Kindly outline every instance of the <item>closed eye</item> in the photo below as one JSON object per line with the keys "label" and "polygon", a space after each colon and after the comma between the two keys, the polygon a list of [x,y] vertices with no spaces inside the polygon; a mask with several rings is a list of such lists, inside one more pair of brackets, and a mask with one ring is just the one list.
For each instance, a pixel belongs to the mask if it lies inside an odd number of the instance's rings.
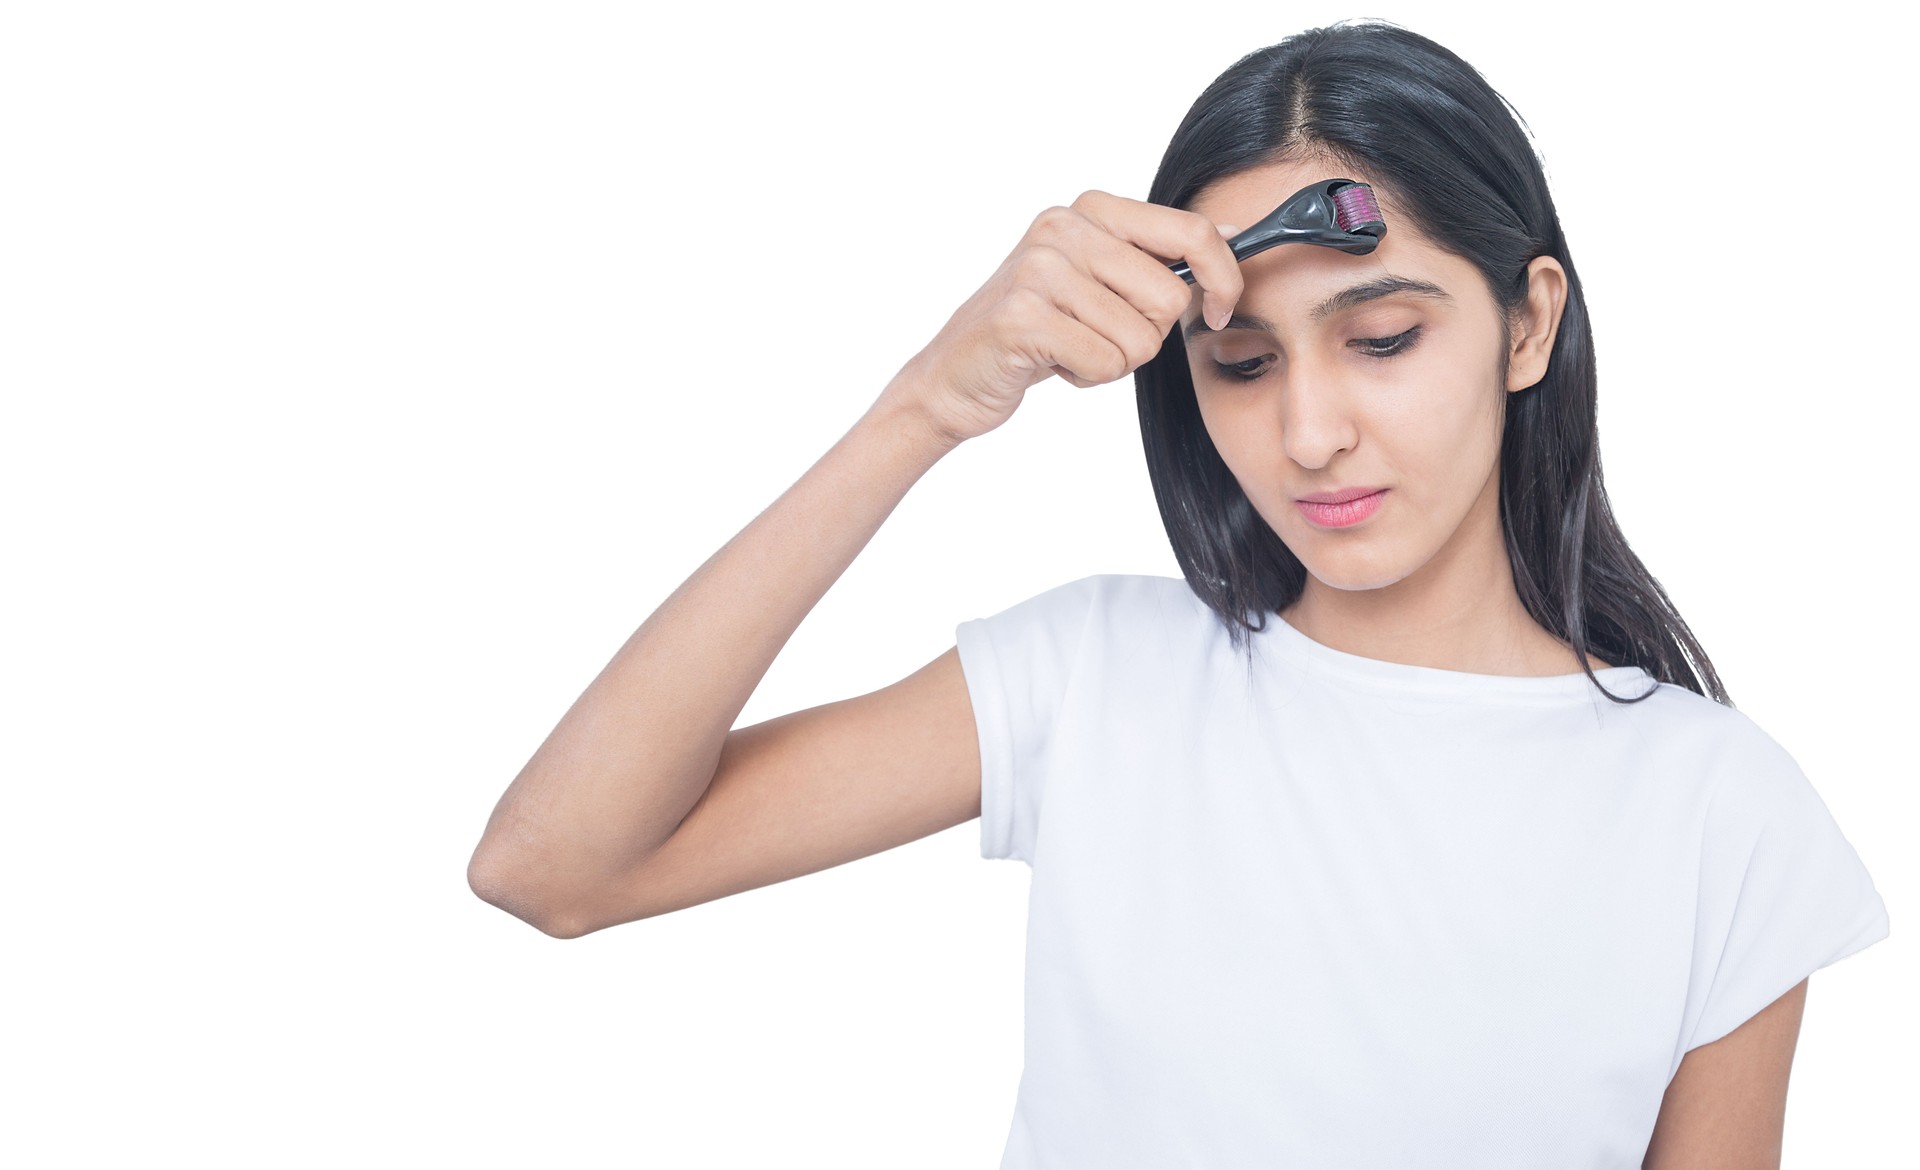
{"label": "closed eye", "polygon": [[1361,348],[1361,351],[1369,356],[1383,358],[1396,356],[1411,349],[1418,339],[1421,327],[1415,326],[1400,334],[1386,338],[1358,339],[1351,343]]}
{"label": "closed eye", "polygon": [[1237,363],[1212,363],[1222,376],[1235,380],[1255,380],[1260,374],[1254,368],[1267,361],[1267,356]]}
{"label": "closed eye", "polygon": [[[1348,343],[1367,356],[1379,359],[1394,358],[1409,351],[1417,343],[1421,328],[1417,325],[1393,337],[1356,339]],[[1257,379],[1263,371],[1261,367],[1272,355],[1264,356],[1235,363],[1212,363],[1222,376],[1234,380],[1248,381]]]}

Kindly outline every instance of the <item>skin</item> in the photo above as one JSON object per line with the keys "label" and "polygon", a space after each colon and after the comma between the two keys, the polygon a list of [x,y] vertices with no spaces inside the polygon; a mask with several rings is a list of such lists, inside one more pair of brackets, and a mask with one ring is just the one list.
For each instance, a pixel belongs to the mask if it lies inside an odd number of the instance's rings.
{"label": "skin", "polygon": [[[1499,458],[1505,394],[1529,392],[1544,375],[1566,296],[1565,270],[1550,256],[1529,264],[1529,300],[1512,325],[1509,372],[1500,377],[1501,331],[1497,304],[1477,269],[1420,235],[1377,185],[1374,191],[1389,229],[1374,252],[1362,257],[1311,245],[1280,245],[1241,262],[1244,288],[1232,311],[1265,318],[1279,333],[1232,327],[1215,333],[1203,319],[1199,290],[1181,322],[1201,416],[1217,448],[1256,510],[1309,571],[1304,594],[1279,616],[1314,641],[1365,658],[1482,674],[1545,677],[1579,672],[1576,652],[1532,619],[1519,601],[1498,520]],[[1342,164],[1311,160],[1260,167],[1216,181],[1189,206],[1217,224],[1251,226],[1297,189],[1332,176],[1370,180]],[[1300,494],[1360,486],[1390,488],[1373,516],[1344,530],[1316,526],[1293,502]],[[1309,308],[1342,287],[1389,273],[1432,281],[1451,295],[1445,302],[1398,293],[1311,322]],[[1355,341],[1391,337],[1418,325],[1412,346],[1391,359],[1371,356]],[[1258,378],[1242,382],[1218,370],[1216,363],[1244,363]],[[1611,664],[1588,657],[1596,671]]]}

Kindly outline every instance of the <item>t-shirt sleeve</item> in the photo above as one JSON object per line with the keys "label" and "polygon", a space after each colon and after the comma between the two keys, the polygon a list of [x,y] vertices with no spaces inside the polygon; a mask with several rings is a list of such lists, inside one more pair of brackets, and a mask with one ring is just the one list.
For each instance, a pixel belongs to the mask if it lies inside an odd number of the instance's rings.
{"label": "t-shirt sleeve", "polygon": [[956,628],[956,643],[974,713],[981,764],[981,857],[992,859],[1017,859],[1031,866],[1042,797],[1055,738],[1056,717],[1071,680],[1102,578],[1089,577],[1047,590],[989,617],[962,621]]}
{"label": "t-shirt sleeve", "polygon": [[1706,809],[1694,960],[1695,978],[1688,992],[1686,1051],[1724,1037],[1814,972],[1889,936],[1888,913],[1869,873],[1794,758],[1743,715],[1743,731]]}

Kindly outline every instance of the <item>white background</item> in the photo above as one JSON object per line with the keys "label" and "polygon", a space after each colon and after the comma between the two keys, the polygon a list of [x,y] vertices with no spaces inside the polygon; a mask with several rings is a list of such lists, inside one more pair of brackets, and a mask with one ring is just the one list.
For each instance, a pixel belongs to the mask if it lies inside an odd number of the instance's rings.
{"label": "white background", "polygon": [[[1779,24],[1548,6],[1021,5],[940,7],[387,3],[10,4],[0,28],[0,361],[4,361],[6,874],[11,902],[5,1162],[34,1166],[133,1165],[176,1153],[202,1165],[993,1167],[1006,1134],[1019,1072],[1026,869],[978,858],[978,821],[844,867],[575,940],[553,940],[473,896],[464,869],[494,801],[578,693],[657,603],[814,463],[999,262],[1038,211],[1094,187],[1142,199],[1167,137],[1203,86],[1246,51],[1340,17],[1383,15],[1457,50],[1518,107],[1537,137],[1597,326],[1605,471],[1624,530],[1706,646],[1738,705],[1795,755],[1866,862],[1891,909],[1893,937],[1813,978],[1788,1101],[1786,1165],[1910,1165],[1914,1062],[1912,650],[1914,239],[1906,223],[1911,33],[1834,4]],[[1041,383],[1012,421],[936,465],[798,630],[740,716],[739,725],[885,686],[951,646],[955,624],[1096,571],[1177,574],[1145,477],[1130,379],[1088,390]]]}

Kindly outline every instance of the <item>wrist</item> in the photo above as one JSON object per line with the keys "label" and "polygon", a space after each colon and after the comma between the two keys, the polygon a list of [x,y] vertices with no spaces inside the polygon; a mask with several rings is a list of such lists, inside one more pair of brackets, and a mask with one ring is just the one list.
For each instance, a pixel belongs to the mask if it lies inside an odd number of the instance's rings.
{"label": "wrist", "polygon": [[960,445],[965,439],[939,423],[930,412],[920,405],[921,399],[906,388],[900,377],[896,377],[868,409],[866,421],[896,436],[915,450],[930,464]]}

